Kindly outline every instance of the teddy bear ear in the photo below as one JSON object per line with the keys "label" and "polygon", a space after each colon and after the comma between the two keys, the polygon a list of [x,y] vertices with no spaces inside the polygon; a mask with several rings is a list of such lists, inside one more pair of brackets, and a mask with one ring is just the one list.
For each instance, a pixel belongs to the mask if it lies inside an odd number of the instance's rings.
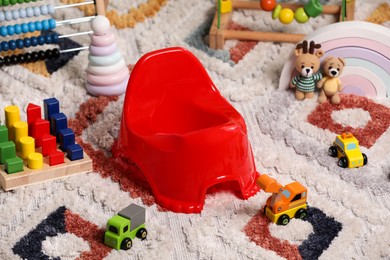
{"label": "teddy bear ear", "polygon": [[298,57],[298,56],[302,55],[303,50],[301,49],[295,49],[295,51],[294,52],[296,57]]}
{"label": "teddy bear ear", "polygon": [[340,57],[337,59],[339,59],[341,63],[345,66],[346,64],[345,60],[343,60],[345,59]]}
{"label": "teddy bear ear", "polygon": [[319,58],[321,58],[324,54],[325,53],[321,50],[317,50],[319,51],[316,51],[315,55]]}

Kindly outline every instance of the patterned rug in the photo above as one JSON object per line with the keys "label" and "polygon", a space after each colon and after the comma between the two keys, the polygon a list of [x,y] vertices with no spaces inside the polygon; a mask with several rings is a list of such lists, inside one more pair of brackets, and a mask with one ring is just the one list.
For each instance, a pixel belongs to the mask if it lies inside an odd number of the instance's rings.
{"label": "patterned rug", "polygon": [[[136,165],[111,157],[111,148],[118,134],[124,97],[91,97],[85,90],[86,69],[88,62],[88,51],[66,53],[54,61],[4,67],[0,71],[0,99],[2,107],[13,104],[22,109],[22,119],[26,119],[25,109],[29,103],[41,104],[44,98],[56,97],[60,102],[61,110],[70,118],[69,123],[76,135],[76,140],[93,160],[93,172],[21,188],[8,192],[0,191],[0,259],[260,259],[390,259],[390,146],[390,99],[372,99],[349,95],[342,96],[341,104],[335,107],[327,103],[319,105],[315,99],[297,102],[292,92],[278,89],[279,76],[286,61],[295,45],[286,43],[243,42],[234,40],[227,41],[223,50],[211,50],[206,43],[215,8],[215,0],[149,0],[117,1],[111,0],[107,11],[118,46],[130,69],[143,54],[157,49],[174,46],[186,47],[199,59],[220,91],[242,115],[246,122],[257,169],[261,173],[267,173],[284,185],[296,180],[308,188],[309,215],[307,221],[292,219],[288,226],[278,226],[269,222],[261,213],[269,194],[261,191],[247,200],[241,200],[229,191],[211,192],[207,194],[203,211],[199,214],[180,214],[167,211],[157,206],[149,185],[139,175]],[[145,240],[135,239],[131,251],[114,250],[101,243],[107,220],[131,203],[135,203],[146,208],[146,226],[149,237]],[[286,26],[272,20],[269,13],[246,10],[234,12],[231,29],[268,30],[307,33],[337,20],[335,16],[322,16],[300,26],[296,23]],[[368,157],[368,165],[355,169],[343,169],[326,153],[336,135],[346,129],[359,137],[363,151]],[[375,22],[389,28],[390,0],[356,0],[355,20]],[[92,15],[94,11],[92,6],[57,9],[54,16],[57,21]],[[60,39],[60,49],[67,49],[90,44],[88,35]],[[89,22],[58,27],[54,30],[62,35],[89,30]],[[79,0],[48,1],[57,5],[80,2]],[[342,1],[321,1],[329,5]],[[6,117],[1,112],[0,119],[3,123]],[[32,33],[29,37],[40,35]]]}

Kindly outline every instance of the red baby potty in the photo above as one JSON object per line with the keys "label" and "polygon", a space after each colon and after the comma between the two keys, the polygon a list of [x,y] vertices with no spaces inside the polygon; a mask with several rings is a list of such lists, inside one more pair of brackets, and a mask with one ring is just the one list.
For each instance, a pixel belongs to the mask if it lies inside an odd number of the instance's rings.
{"label": "red baby potty", "polygon": [[221,95],[196,57],[186,49],[176,47],[156,51],[146,54],[138,61],[133,70],[127,87],[119,136],[113,151],[114,156],[124,156],[137,164],[149,183],[158,204],[163,207],[174,212],[197,213],[202,210],[207,189],[219,183],[233,181],[238,182],[242,197],[246,199],[256,193],[258,189],[255,183],[258,176],[255,167],[252,152],[247,136],[246,126],[242,117]]}

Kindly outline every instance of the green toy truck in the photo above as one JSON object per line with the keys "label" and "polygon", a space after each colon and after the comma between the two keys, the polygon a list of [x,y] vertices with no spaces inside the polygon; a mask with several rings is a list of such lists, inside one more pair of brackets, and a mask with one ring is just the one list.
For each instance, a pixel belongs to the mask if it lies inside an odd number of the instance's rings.
{"label": "green toy truck", "polygon": [[136,237],[142,240],[146,239],[147,235],[147,231],[145,228],[145,208],[142,207],[135,204],[132,204],[121,210],[118,214],[109,219],[107,223],[107,227],[104,236],[104,244],[115,249],[120,250],[118,249],[127,250],[132,247],[132,240]]}

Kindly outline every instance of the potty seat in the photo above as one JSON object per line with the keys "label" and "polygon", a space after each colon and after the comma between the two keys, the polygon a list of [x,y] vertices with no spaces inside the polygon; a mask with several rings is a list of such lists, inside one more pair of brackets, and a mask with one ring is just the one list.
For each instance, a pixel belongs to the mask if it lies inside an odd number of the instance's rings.
{"label": "potty seat", "polygon": [[126,157],[135,163],[149,182],[157,204],[171,211],[187,213],[197,213],[202,210],[207,190],[217,184],[224,182],[237,182],[243,199],[247,199],[258,191],[256,180],[259,175],[256,170],[250,144],[247,137],[247,129],[243,118],[220,93],[197,58],[186,49],[175,47],[155,51],[144,55],[136,64],[131,74],[127,88],[124,104],[119,137],[112,150],[114,156]]}

